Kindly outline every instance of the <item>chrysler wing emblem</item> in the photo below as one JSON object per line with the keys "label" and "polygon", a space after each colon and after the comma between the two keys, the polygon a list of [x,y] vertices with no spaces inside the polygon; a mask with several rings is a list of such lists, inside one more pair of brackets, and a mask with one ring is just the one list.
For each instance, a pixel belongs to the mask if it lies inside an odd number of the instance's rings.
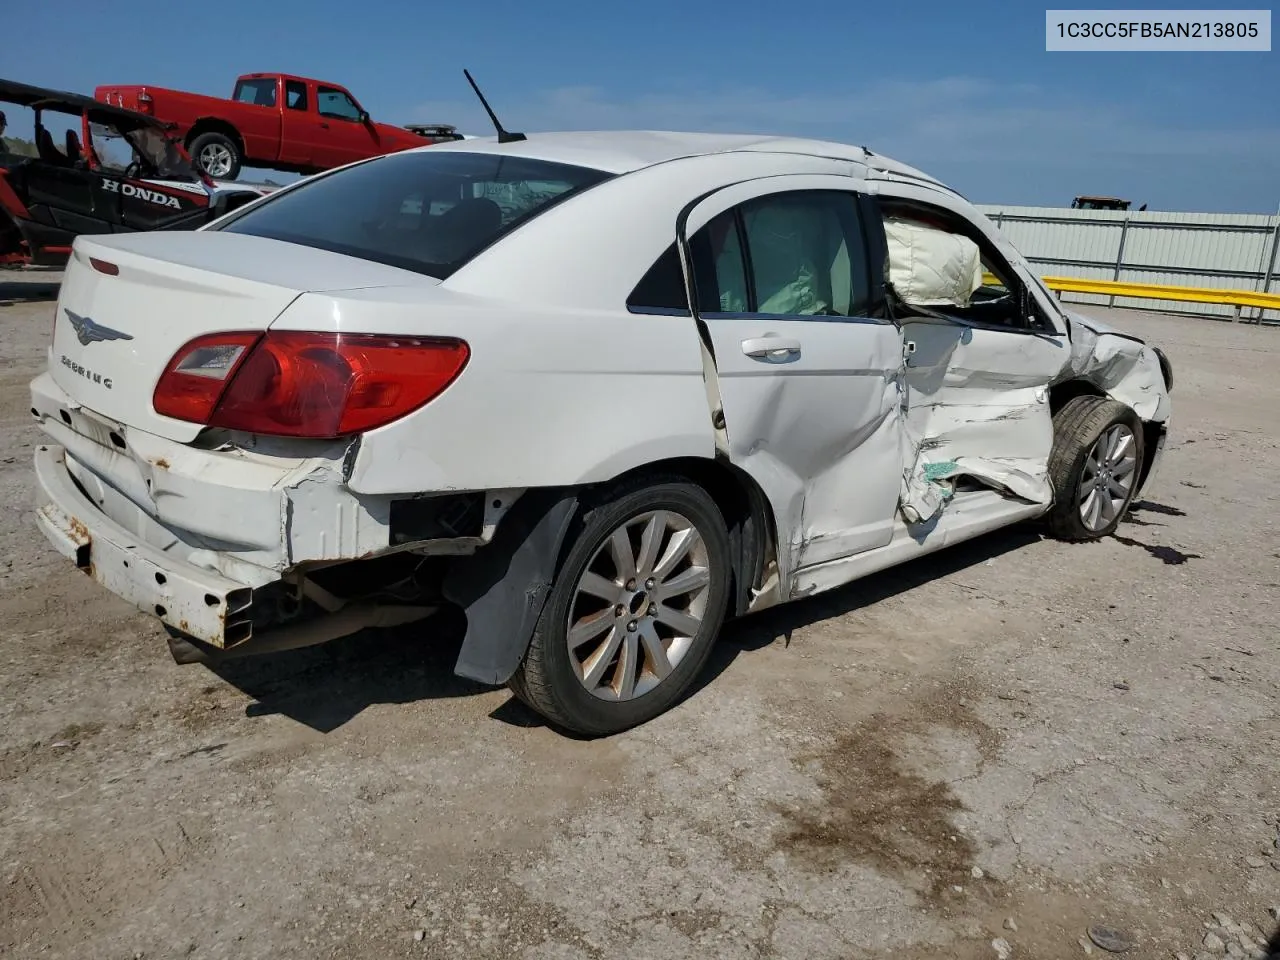
{"label": "chrysler wing emblem", "polygon": [[64,312],[75,331],[77,338],[82,345],[87,345],[94,342],[117,340],[132,340],[133,336],[97,323],[89,317],[79,315],[64,307]]}

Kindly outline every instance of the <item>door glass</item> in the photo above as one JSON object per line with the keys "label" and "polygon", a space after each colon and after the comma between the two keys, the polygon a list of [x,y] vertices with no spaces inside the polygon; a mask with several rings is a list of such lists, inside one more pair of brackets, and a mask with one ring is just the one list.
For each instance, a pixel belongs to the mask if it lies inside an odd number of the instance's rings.
{"label": "door glass", "polygon": [[737,220],[737,210],[729,210],[715,217],[691,239],[690,245],[694,266],[695,283],[700,314],[741,313],[751,311],[751,301]]}
{"label": "door glass", "polygon": [[761,198],[742,205],[742,220],[747,242],[757,313],[786,316],[865,316],[870,294],[866,255],[861,239],[855,196],[836,192],[797,192]]}
{"label": "door glass", "polygon": [[317,88],[318,112],[323,116],[354,121],[358,121],[360,117],[360,111],[348,94],[343,91],[321,86]]}
{"label": "door glass", "polygon": [[261,78],[257,79],[243,80],[237,82],[233,99],[239,102],[270,107],[275,106],[276,100],[277,82],[275,78]]}
{"label": "door glass", "polygon": [[651,266],[628,297],[627,307],[634,312],[674,312],[688,315],[689,309],[684,276],[677,247],[673,242]]}
{"label": "door glass", "polygon": [[292,110],[304,111],[308,110],[306,85],[298,81],[286,81],[286,106]]}

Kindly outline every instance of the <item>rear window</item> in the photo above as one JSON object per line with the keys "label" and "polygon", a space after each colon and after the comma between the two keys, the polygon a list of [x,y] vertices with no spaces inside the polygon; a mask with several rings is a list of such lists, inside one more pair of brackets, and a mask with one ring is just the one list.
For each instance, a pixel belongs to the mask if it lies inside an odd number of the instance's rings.
{"label": "rear window", "polygon": [[228,232],[260,236],[354,256],[445,279],[486,247],[548,207],[612,176],[604,171],[531,159],[480,153],[427,151],[389,155],[320,177],[274,197],[215,228]]}
{"label": "rear window", "polygon": [[277,83],[276,78],[261,78],[237,81],[234,93],[233,99],[239,102],[270,107],[275,106],[276,101]]}

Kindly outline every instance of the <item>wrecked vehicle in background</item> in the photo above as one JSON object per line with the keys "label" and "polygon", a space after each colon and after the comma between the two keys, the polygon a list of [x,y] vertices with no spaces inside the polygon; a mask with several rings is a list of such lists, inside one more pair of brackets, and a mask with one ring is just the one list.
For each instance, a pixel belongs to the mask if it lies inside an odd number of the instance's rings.
{"label": "wrecked vehicle in background", "polygon": [[48,371],[32,383],[32,410],[50,439],[36,454],[41,527],[56,547],[99,583],[164,621],[178,659],[210,659],[320,641],[370,625],[414,620],[445,603],[466,611],[467,630],[455,671],[513,691],[558,726],[593,735],[618,731],[656,716],[680,699],[704,665],[723,619],[822,591],[1006,525],[1039,517],[1064,541],[1110,535],[1158,465],[1169,421],[1171,369],[1157,348],[1065,311],[989,221],[952,190],[914,169],[857,147],[776,137],[608,132],[471,140],[381,157],[309,179],[194,234],[79,239],[62,288]]}
{"label": "wrecked vehicle in background", "polygon": [[[163,124],[153,118],[71,93],[0,80],[0,101],[32,109],[37,157],[0,153],[0,264],[58,266],[67,260],[75,236],[154,230],[192,230],[271,191],[267,188],[218,184],[196,172],[182,148]],[[68,128],[59,147],[43,121],[47,112],[78,118],[79,132]],[[130,159],[115,163],[103,148],[122,144]]]}

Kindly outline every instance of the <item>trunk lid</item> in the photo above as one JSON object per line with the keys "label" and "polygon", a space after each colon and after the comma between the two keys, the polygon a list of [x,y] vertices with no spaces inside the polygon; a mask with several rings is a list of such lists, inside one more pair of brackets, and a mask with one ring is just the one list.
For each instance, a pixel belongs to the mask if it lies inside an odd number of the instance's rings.
{"label": "trunk lid", "polygon": [[[115,422],[181,442],[193,441],[203,426],[160,416],[152,406],[152,393],[165,366],[182,345],[199,335],[236,330],[265,330],[300,294],[384,286],[439,285],[434,279],[376,263],[260,237],[203,231],[77,238],[58,297],[49,366],[52,378],[75,402]],[[91,259],[117,267],[115,274],[97,269]]]}

